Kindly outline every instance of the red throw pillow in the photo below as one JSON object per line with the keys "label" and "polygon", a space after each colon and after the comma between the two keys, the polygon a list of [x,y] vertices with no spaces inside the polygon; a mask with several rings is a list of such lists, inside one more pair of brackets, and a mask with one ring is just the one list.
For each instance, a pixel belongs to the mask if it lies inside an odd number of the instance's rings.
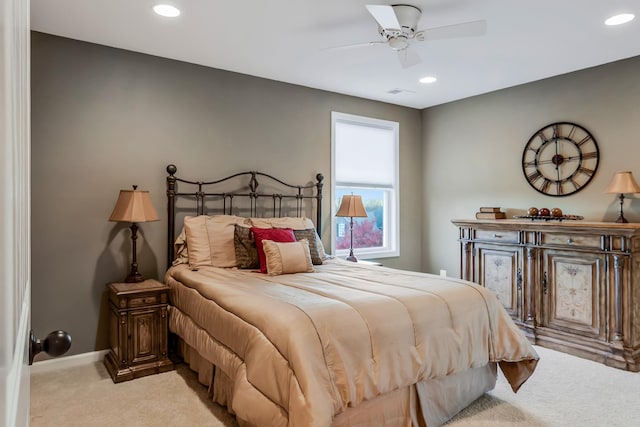
{"label": "red throw pillow", "polygon": [[267,228],[269,229],[261,228],[251,227],[251,231],[254,236],[260,264],[260,273],[267,274],[266,257],[263,247],[262,240],[268,240],[284,243],[289,242],[296,242],[295,234],[291,228],[280,229],[274,228]]}

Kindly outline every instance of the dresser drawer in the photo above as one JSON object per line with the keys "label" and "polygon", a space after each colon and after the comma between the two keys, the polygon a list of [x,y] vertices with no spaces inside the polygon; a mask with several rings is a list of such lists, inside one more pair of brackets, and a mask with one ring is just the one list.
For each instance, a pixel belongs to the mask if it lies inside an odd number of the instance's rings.
{"label": "dresser drawer", "polygon": [[475,231],[475,240],[480,241],[494,242],[509,243],[519,243],[519,232],[517,231],[490,230],[485,230],[479,229]]}
{"label": "dresser drawer", "polygon": [[598,235],[579,235],[573,234],[551,233],[542,233],[541,236],[540,245],[556,245],[587,248],[596,249],[601,249],[602,243],[602,238]]}
{"label": "dresser drawer", "polygon": [[157,304],[160,302],[160,294],[154,294],[152,295],[148,295],[136,297],[130,297],[128,300],[128,306],[131,308],[147,306]]}
{"label": "dresser drawer", "polygon": [[168,296],[169,288],[165,285],[155,280],[150,279],[137,283],[112,283],[108,285],[109,293],[109,299],[114,306],[124,309],[144,307],[168,303]]}

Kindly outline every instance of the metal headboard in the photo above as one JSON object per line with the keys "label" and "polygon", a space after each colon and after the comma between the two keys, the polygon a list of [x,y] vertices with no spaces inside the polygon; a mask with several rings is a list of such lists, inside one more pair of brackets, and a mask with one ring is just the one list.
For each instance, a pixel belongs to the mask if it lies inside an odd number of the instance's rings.
{"label": "metal headboard", "polygon": [[[315,175],[316,182],[304,185],[292,185],[265,173],[254,171],[242,172],[214,181],[191,181],[176,177],[177,166],[170,164],[166,168],[168,175],[166,179],[167,191],[168,231],[168,240],[167,251],[168,268],[172,265],[174,254],[174,243],[176,236],[176,216],[179,210],[186,210],[188,215],[200,215],[213,213],[230,214],[239,213],[243,216],[257,217],[269,212],[271,217],[282,217],[284,212],[289,216],[303,216],[308,210],[305,201],[310,200],[312,205],[315,198],[315,223],[318,234],[322,236],[322,193],[324,176],[319,173]],[[258,178],[265,178],[267,184],[281,188],[285,192],[260,192]],[[185,199],[195,203],[195,208],[183,209],[177,208],[176,203],[178,199]],[[226,185],[230,187],[235,183],[239,183],[243,177],[250,177],[249,181],[230,191],[224,191],[218,190]],[[249,200],[248,207],[239,203],[234,206],[234,199]],[[179,183],[191,191],[178,191]],[[212,202],[219,204],[217,208],[206,204]],[[266,201],[270,204],[259,204],[259,200]]]}

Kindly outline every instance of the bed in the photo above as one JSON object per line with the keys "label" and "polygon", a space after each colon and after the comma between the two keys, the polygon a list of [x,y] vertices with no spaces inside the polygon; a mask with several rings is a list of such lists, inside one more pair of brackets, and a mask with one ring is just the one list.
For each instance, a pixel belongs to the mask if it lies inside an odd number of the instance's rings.
{"label": "bed", "polygon": [[170,287],[169,323],[177,352],[198,373],[200,381],[209,387],[211,398],[234,414],[240,426],[439,426],[495,385],[497,369],[501,369],[515,393],[534,371],[539,357],[491,292],[470,282],[426,274],[355,263],[327,256],[321,243],[323,176],[317,173],[313,182],[295,186],[261,172],[244,172],[211,182],[179,179],[175,165],[167,166],[168,227],[168,269],[164,280]]}

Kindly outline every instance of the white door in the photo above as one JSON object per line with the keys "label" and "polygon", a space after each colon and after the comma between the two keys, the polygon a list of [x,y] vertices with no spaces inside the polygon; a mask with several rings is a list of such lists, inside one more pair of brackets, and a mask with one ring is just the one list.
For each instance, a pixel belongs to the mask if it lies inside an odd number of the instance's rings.
{"label": "white door", "polygon": [[29,426],[29,375],[27,342],[30,328],[30,110],[30,61],[29,0],[0,0],[0,276],[0,427]]}

